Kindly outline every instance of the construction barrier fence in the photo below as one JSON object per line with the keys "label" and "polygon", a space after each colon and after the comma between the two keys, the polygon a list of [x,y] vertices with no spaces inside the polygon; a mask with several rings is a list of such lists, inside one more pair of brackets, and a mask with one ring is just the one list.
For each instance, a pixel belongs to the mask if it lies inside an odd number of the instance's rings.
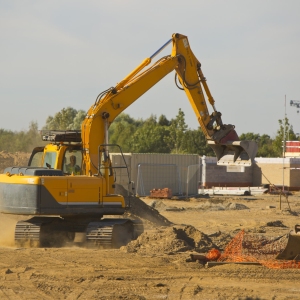
{"label": "construction barrier fence", "polygon": [[269,238],[247,234],[242,230],[233,238],[222,253],[216,249],[209,251],[206,257],[207,261],[232,262],[256,262],[262,265],[272,269],[282,269],[291,268],[300,269],[300,261],[292,260],[277,260],[276,256],[283,251],[286,246],[288,240],[286,235],[279,237],[273,238]]}

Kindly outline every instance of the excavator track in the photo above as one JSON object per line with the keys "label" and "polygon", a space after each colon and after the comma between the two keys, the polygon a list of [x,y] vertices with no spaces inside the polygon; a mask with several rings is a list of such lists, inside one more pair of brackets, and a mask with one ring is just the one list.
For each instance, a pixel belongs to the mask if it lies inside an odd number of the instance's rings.
{"label": "excavator track", "polygon": [[[143,232],[143,227],[142,223],[135,220],[123,219],[106,219],[89,222],[88,218],[77,222],[67,220],[57,217],[34,217],[28,220],[20,221],[16,224],[15,231],[15,244],[18,246],[43,247],[59,247],[73,244],[90,247],[105,248],[118,248],[125,245],[134,239]],[[76,236],[78,233],[83,237],[78,243]]]}
{"label": "excavator track", "polygon": [[21,246],[26,242],[30,243],[28,244],[30,245],[34,245],[39,246],[40,236],[40,232],[41,224],[33,224],[25,221],[21,221],[17,223],[15,230],[15,243],[17,246]]}
{"label": "excavator track", "polygon": [[134,225],[132,221],[128,219],[105,219],[98,222],[89,222],[86,232],[86,236],[87,242],[89,246],[94,246],[106,248],[118,248],[125,245],[129,242],[134,239]]}
{"label": "excavator track", "polygon": [[41,234],[41,228],[43,224],[52,222],[54,218],[48,217],[50,218],[43,218],[35,217],[28,220],[21,221],[17,222],[15,229],[15,244],[18,246],[23,246],[26,244],[30,246],[34,246],[37,247],[41,246],[42,241]]}

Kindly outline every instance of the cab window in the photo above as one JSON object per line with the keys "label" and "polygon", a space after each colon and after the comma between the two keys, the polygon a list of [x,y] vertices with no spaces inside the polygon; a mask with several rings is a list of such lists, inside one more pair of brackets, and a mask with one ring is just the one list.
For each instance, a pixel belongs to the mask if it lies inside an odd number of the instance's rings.
{"label": "cab window", "polygon": [[43,163],[43,151],[39,152],[36,152],[31,158],[29,164],[29,166],[36,167],[42,167]]}
{"label": "cab window", "polygon": [[65,152],[63,168],[63,172],[69,174],[79,175],[82,174],[82,152],[80,151],[70,149]]}
{"label": "cab window", "polygon": [[56,159],[57,153],[55,152],[46,152],[45,155],[44,160],[43,167],[54,168],[55,166]]}

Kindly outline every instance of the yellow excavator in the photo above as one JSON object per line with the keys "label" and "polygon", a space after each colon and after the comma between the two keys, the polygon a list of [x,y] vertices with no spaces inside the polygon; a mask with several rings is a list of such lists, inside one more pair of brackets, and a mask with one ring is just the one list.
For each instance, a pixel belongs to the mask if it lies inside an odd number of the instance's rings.
{"label": "yellow excavator", "polygon": [[[139,221],[120,217],[127,208],[124,197],[115,193],[114,167],[111,162],[109,150],[111,146],[108,141],[108,128],[118,115],[169,73],[175,70],[175,81],[177,86],[186,93],[208,143],[216,153],[219,165],[237,165],[250,166],[257,152],[257,143],[250,141],[240,141],[233,125],[223,124],[220,112],[216,110],[215,103],[202,72],[200,63],[193,54],[186,36],[176,33],[172,38],[115,86],[100,93],[95,102],[90,108],[82,124],[81,131],[49,131],[43,133],[43,140],[49,143],[44,147],[34,148],[27,167],[8,167],[0,177],[0,211],[4,213],[24,215],[30,215],[30,219],[18,222],[15,229],[15,240],[17,244],[28,243],[41,246],[59,246],[67,243],[89,244],[117,248],[136,238],[143,230],[142,225]],[[170,55],[164,56],[150,66],[153,58],[170,43],[174,44]],[[208,111],[207,100],[212,107],[212,114]],[[131,182],[128,178],[129,190]]]}

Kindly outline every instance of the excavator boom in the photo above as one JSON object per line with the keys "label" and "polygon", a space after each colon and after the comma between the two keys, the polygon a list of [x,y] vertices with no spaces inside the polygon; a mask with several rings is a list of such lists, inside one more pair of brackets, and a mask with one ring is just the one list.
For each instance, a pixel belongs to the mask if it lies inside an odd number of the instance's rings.
{"label": "excavator boom", "polygon": [[[86,165],[85,174],[97,173],[99,145],[108,143],[108,129],[110,125],[118,115],[169,73],[175,70],[175,75],[178,82],[177,86],[184,91],[195,113],[200,126],[205,136],[209,146],[211,146],[217,157],[219,165],[241,165],[250,166],[252,163],[257,151],[257,144],[253,141],[240,141],[235,130],[235,126],[230,124],[223,124],[220,112],[216,110],[215,101],[211,94],[205,78],[201,69],[201,64],[193,54],[186,36],[177,33],[172,35],[172,38],[154,53],[154,54],[147,58],[137,67],[115,86],[105,91],[97,97],[95,104],[91,106],[82,125],[82,140],[83,144],[85,167]],[[171,55],[163,57],[146,69],[156,55],[171,42],[173,44]],[[208,103],[210,104],[212,111],[210,114],[208,108]]]}

